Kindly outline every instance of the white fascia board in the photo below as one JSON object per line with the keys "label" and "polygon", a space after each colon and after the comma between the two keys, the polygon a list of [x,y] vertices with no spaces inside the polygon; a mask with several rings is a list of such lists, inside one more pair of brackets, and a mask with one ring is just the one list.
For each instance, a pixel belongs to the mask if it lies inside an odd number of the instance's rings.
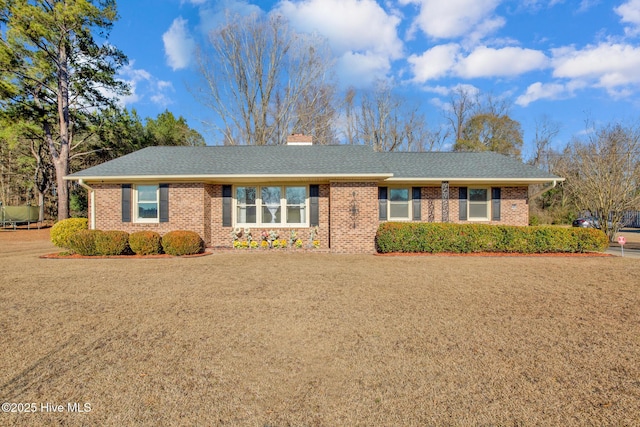
{"label": "white fascia board", "polygon": [[64,180],[81,180],[85,182],[127,182],[150,181],[181,182],[237,182],[276,181],[283,181],[318,180],[331,181],[344,180],[348,181],[361,180],[386,180],[394,175],[390,173],[374,173],[372,174],[262,174],[240,175],[235,174],[223,175],[133,175],[111,176],[65,176]]}
{"label": "white fascia board", "polygon": [[457,178],[453,177],[449,178],[397,178],[391,177],[384,182],[393,183],[405,183],[428,184],[435,184],[439,185],[443,182],[449,182],[449,184],[465,184],[469,185],[476,184],[506,184],[519,185],[540,184],[554,182],[561,182],[565,180],[565,178]]}

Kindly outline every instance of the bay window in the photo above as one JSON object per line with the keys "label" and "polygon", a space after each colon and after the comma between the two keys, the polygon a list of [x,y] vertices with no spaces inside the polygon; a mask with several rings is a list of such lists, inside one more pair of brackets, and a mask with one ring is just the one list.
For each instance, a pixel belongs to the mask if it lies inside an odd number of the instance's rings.
{"label": "bay window", "polygon": [[306,186],[237,186],[235,193],[236,214],[235,223],[242,226],[308,226],[307,214],[308,210],[308,190]]}

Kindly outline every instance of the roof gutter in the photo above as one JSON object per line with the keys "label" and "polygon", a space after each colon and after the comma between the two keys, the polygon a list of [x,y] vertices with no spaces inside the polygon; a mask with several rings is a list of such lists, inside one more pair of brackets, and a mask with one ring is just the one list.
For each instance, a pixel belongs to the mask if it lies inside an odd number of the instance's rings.
{"label": "roof gutter", "polygon": [[359,174],[249,174],[245,175],[233,174],[205,175],[131,175],[109,176],[77,176],[69,175],[64,177],[65,180],[75,180],[94,183],[99,182],[109,183],[151,181],[184,182],[219,182],[240,181],[245,182],[277,180],[280,181],[319,180],[336,181],[343,180],[347,181],[362,180],[386,180],[394,175],[390,173],[363,173]]}
{"label": "roof gutter", "polygon": [[386,182],[407,183],[439,184],[443,182],[448,182],[451,184],[489,184],[496,183],[518,185],[544,184],[551,182],[555,183],[559,181],[564,181],[564,178],[498,178],[500,177],[492,178],[454,177],[432,178],[418,178],[393,177],[386,180]]}
{"label": "roof gutter", "polygon": [[78,181],[79,185],[87,190],[89,194],[89,205],[90,229],[94,230],[96,225],[96,220],[95,197],[95,190],[84,182],[84,179],[80,178]]}
{"label": "roof gutter", "polygon": [[563,178],[561,179],[553,180],[551,186],[544,187],[540,190],[528,196],[529,200],[534,199],[538,197],[548,191],[556,187],[558,181],[564,181],[565,179]]}

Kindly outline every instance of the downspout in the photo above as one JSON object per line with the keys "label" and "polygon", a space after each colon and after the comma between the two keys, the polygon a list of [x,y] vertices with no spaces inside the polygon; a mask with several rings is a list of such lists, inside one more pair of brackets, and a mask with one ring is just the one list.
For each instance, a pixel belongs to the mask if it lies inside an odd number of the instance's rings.
{"label": "downspout", "polygon": [[79,185],[87,190],[89,194],[89,212],[90,224],[89,229],[94,230],[96,225],[95,208],[95,190],[91,187],[86,184],[83,179],[79,179],[78,182]]}
{"label": "downspout", "polygon": [[536,198],[546,192],[556,187],[557,183],[557,180],[553,180],[552,185],[548,187],[545,187],[539,191],[533,194],[528,196],[528,199],[531,200]]}

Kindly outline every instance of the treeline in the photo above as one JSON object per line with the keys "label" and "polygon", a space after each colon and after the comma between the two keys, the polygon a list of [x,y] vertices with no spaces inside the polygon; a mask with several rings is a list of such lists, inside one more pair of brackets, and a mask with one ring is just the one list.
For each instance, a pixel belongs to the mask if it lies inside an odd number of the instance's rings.
{"label": "treeline", "polygon": [[[170,111],[166,111],[153,118],[142,119],[135,110],[110,108],[93,113],[73,137],[79,146],[70,159],[69,174],[87,168],[149,146],[165,145],[174,146],[204,146],[205,141],[201,134],[189,127],[185,119],[181,116],[176,118]],[[56,209],[55,172],[51,160],[51,154],[41,127],[29,121],[20,120],[5,111],[0,114],[0,201],[5,205],[19,205],[28,204],[40,206],[43,218],[56,218]],[[70,207],[73,215],[86,215],[87,204],[86,197],[86,190],[72,184],[70,190]]]}

